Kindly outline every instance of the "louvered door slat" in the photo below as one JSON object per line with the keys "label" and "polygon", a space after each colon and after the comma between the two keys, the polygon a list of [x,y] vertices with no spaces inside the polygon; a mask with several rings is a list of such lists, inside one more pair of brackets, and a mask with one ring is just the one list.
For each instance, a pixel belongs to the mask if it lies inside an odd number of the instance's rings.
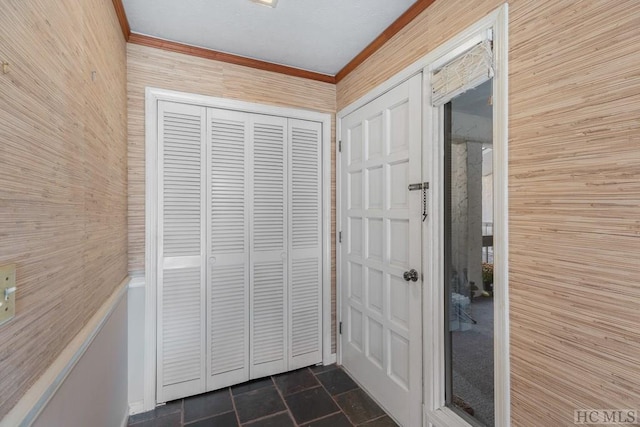
{"label": "louvered door slat", "polygon": [[294,358],[319,351],[319,336],[320,290],[318,261],[315,257],[307,260],[293,260],[291,283],[292,301],[292,326],[291,353]]}
{"label": "louvered door slat", "polygon": [[164,344],[162,369],[164,373],[163,385],[168,386],[178,383],[200,379],[201,371],[202,337],[200,333],[201,324],[200,309],[200,267],[190,269],[168,270],[164,271],[163,301],[163,309],[164,323],[162,331]]}
{"label": "louvered door slat", "polygon": [[188,256],[201,255],[201,174],[202,116],[202,109],[196,107],[192,115],[174,112],[175,108],[169,108],[164,111],[162,127],[163,196],[163,225],[165,236],[163,251],[165,257]]}
{"label": "louvered door slat", "polygon": [[249,114],[215,109],[208,109],[209,204],[209,267],[208,324],[208,372],[207,389],[212,390],[249,380],[249,237],[248,192],[249,176],[248,172],[249,138]]}
{"label": "louvered door slat", "polygon": [[204,348],[204,283],[202,235],[204,228],[204,165],[203,156],[205,133],[205,108],[169,102],[159,102],[158,109],[159,211],[158,264],[158,335],[157,366],[158,372],[157,399],[161,402],[203,392],[205,379]]}
{"label": "louvered door slat", "polygon": [[253,238],[254,251],[285,251],[284,229],[285,225],[284,219],[285,211],[285,170],[284,165],[285,137],[286,127],[281,123],[268,123],[254,122],[253,129],[253,136],[254,212],[253,219],[254,223]]}
{"label": "louvered door slat", "polygon": [[293,369],[320,362],[322,358],[321,300],[322,279],[321,266],[322,249],[321,236],[321,207],[322,203],[321,182],[321,127],[319,123],[289,119],[288,124],[290,169],[289,196],[290,213],[289,230],[291,238],[289,244],[290,305],[289,366]]}
{"label": "louvered door slat", "polygon": [[254,364],[258,365],[273,362],[283,361],[285,353],[284,330],[284,291],[283,262],[263,263],[254,266],[254,305],[253,328],[254,332],[252,344],[254,348],[253,355]]}
{"label": "louvered door slat", "polygon": [[210,329],[211,339],[210,353],[211,363],[211,376],[246,369],[246,351],[247,353],[245,326],[247,322],[246,306],[245,277],[238,274],[237,265],[223,268],[213,268],[211,272],[211,291],[210,295],[212,318],[213,322]]}
{"label": "louvered door slat", "polygon": [[251,379],[286,371],[287,367],[287,335],[288,331],[286,254],[287,248],[287,153],[287,119],[274,117],[253,115],[251,124],[252,136],[252,195],[251,290]]}

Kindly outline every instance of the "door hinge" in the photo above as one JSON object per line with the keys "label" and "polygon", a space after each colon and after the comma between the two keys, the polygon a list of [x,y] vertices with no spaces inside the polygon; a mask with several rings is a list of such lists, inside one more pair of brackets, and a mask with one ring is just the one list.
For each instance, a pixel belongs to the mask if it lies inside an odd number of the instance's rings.
{"label": "door hinge", "polygon": [[342,233],[340,230],[338,237],[338,242],[341,243],[342,243]]}
{"label": "door hinge", "polygon": [[342,322],[339,322],[339,333],[341,336],[342,332]]}
{"label": "door hinge", "polygon": [[339,140],[338,147],[338,151],[341,152],[342,152],[342,142],[343,141]]}

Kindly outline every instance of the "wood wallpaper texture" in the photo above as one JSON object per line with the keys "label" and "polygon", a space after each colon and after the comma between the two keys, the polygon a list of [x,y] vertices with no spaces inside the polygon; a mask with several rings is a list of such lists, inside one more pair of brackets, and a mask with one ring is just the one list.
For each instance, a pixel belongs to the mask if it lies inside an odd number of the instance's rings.
{"label": "wood wallpaper texture", "polygon": [[[439,0],[336,86],[310,81],[135,45],[125,44],[110,0],[4,1],[0,17],[0,59],[10,63],[10,72],[0,77],[0,264],[17,263],[17,318],[0,328],[0,387],[0,417],[7,412],[75,335],[126,274],[144,269],[144,86],[149,86],[333,113],[352,102],[501,4],[498,0],[475,0],[472,9],[464,0]],[[640,3],[634,0],[551,1],[511,0],[510,4],[509,173],[512,425],[516,426],[571,425],[574,408],[640,408],[640,199]],[[127,161],[129,202],[127,213]],[[127,109],[129,138],[127,159]],[[127,214],[129,247],[127,261]]]}
{"label": "wood wallpaper texture", "polygon": [[[572,426],[574,408],[640,408],[640,172],[640,2],[634,0],[590,1],[513,0],[509,2],[509,187],[512,426]],[[385,46],[337,85],[338,111],[501,4],[498,0],[475,0],[472,7],[464,0],[438,0]]]}
{"label": "wood wallpaper texture", "polygon": [[[144,271],[145,250],[145,152],[144,106],[145,87],[152,87],[279,106],[307,109],[332,114],[332,167],[335,171],[335,118],[336,90],[335,85],[236,65],[128,43],[127,48],[129,160],[129,204],[128,213],[129,235],[129,271],[134,274]],[[335,173],[332,177],[332,259],[335,259]],[[332,306],[335,314],[335,261],[332,265]],[[334,345],[335,349],[335,327],[333,327]]]}
{"label": "wood wallpaper texture", "polygon": [[9,62],[9,72],[0,76],[0,265],[17,263],[16,318],[0,328],[0,418],[7,413],[61,352],[127,275],[127,254],[126,211],[127,207],[126,62],[125,44],[111,0],[4,0],[0,9],[0,61]]}

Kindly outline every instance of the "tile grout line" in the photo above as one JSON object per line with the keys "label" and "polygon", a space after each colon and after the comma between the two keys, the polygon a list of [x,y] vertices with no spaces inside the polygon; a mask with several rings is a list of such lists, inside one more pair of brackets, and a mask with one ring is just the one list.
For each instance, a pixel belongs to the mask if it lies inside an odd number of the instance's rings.
{"label": "tile grout line", "polygon": [[220,393],[225,388],[218,389],[203,393],[199,395],[191,396],[181,399],[181,407],[182,405],[181,414],[182,426],[187,427],[191,424],[212,418],[224,415],[233,412],[237,414],[235,410],[235,406],[231,392],[231,387],[226,387],[226,388],[231,396],[231,401],[233,409],[215,414],[211,414],[204,417],[191,420],[187,423],[185,420],[185,412],[184,410],[185,400],[191,397],[201,396],[208,395],[212,393]]}
{"label": "tile grout line", "polygon": [[191,420],[187,423],[182,423],[187,427],[191,424],[205,420],[209,420],[209,419],[235,412],[233,409],[232,410],[226,411],[219,413],[192,420]]}
{"label": "tile grout line", "polygon": [[347,372],[343,370],[344,373],[356,384],[356,388],[336,395],[337,396],[343,395],[352,391],[357,390],[361,390],[365,395],[367,397],[374,402],[374,404],[382,410],[383,414],[378,417],[372,418],[373,419],[366,420],[356,426],[361,426],[365,424],[382,418],[388,416],[395,424],[395,422],[383,407],[376,402],[369,393],[354,380]]}
{"label": "tile grout line", "polygon": [[233,393],[232,392],[231,387],[228,387],[229,393],[230,393],[233,410],[235,414],[237,423],[238,423],[238,426],[241,426],[239,418],[239,416],[235,402],[235,397]]}
{"label": "tile grout line", "polygon": [[250,420],[243,424],[240,425],[243,426],[247,426],[249,427],[254,424],[260,421],[262,421],[275,416],[283,414],[288,414],[288,412],[285,408],[285,410],[280,411],[269,414]]}
{"label": "tile grout line", "polygon": [[362,389],[361,390],[363,389],[357,385],[355,386],[357,387],[338,393],[337,393],[333,396],[338,397],[348,393],[358,389]]}
{"label": "tile grout line", "polygon": [[296,419],[295,418],[285,399],[283,394],[279,388],[273,376],[271,376],[272,381],[274,384],[275,388],[279,395],[289,414],[289,415],[295,426],[299,426]]}
{"label": "tile grout line", "polygon": [[[240,415],[236,406],[236,396],[229,386],[229,394],[231,394],[231,403],[233,406],[233,410],[236,415],[236,421],[238,422],[238,426],[244,425],[240,421]],[[277,389],[275,382],[272,376],[270,376],[271,384]],[[250,420],[246,422],[250,423],[264,418],[269,415],[267,415],[264,417],[257,418],[254,420]],[[250,390],[242,393],[238,393],[238,397],[243,394],[250,393],[256,390]],[[255,389],[260,391],[260,388],[265,388],[270,386],[266,386]]]}
{"label": "tile grout line", "polygon": [[[318,379],[316,374],[316,378],[322,387],[332,399],[338,408],[339,410],[351,424],[351,425],[355,426],[355,425],[351,420],[347,414],[345,413],[340,405],[337,401],[335,397],[339,395],[335,396],[328,391],[325,386],[320,379]],[[334,370],[336,369],[340,369],[337,364],[335,368],[324,372],[329,372]],[[352,389],[339,394],[344,394],[348,392],[354,390]]]}
{"label": "tile grout line", "polygon": [[[258,422],[271,417],[285,413],[289,413],[290,412],[286,409],[285,410],[276,412],[269,414],[253,419],[249,420],[243,424],[240,423],[239,415],[236,409],[236,417],[238,422],[238,426],[249,426],[254,423]],[[285,409],[287,407],[286,403],[283,398],[280,394],[277,386],[272,375],[268,378],[271,379],[272,384],[259,388],[255,390],[251,390],[238,394],[238,396],[249,393],[253,391],[264,389],[273,386],[274,388],[279,394],[282,400],[285,405]],[[236,396],[232,394],[232,400]],[[234,407],[235,409],[235,400],[233,400]]]}
{"label": "tile grout line", "polygon": [[[323,420],[331,417],[337,414],[345,414],[339,409],[338,411],[330,413],[314,419],[307,421],[307,423],[311,423]],[[345,416],[346,418],[346,413]]]}
{"label": "tile grout line", "polygon": [[[332,398],[340,409],[340,412],[342,412],[352,425],[356,426],[356,424],[352,422],[348,415],[343,411],[341,406],[338,403],[336,399],[338,397],[354,391],[355,390],[361,390],[367,397],[371,398],[367,392],[362,388],[343,370],[336,364],[336,368],[316,374],[314,374],[322,386]],[[334,395],[329,392],[324,386],[321,380],[317,377],[327,372],[330,372],[336,369],[339,369],[352,380],[355,384],[355,388],[338,393]],[[362,425],[388,416],[388,413],[374,401],[379,408],[383,410],[383,414],[377,417],[370,419],[364,421],[357,425]]]}
{"label": "tile grout line", "polygon": [[[309,367],[309,368],[313,376],[314,375],[316,377],[321,374],[332,371],[336,369],[340,369],[338,365],[334,364],[326,366],[334,366],[334,368],[323,370],[325,371],[317,372],[317,373],[313,371],[314,370]],[[317,366],[323,366],[324,368],[324,365],[314,365],[314,367]]]}
{"label": "tile grout line", "polygon": [[181,401],[180,407],[181,417],[180,415],[181,421],[181,425],[184,426],[185,424],[185,413],[184,409],[185,405],[184,402],[184,398],[182,398]]}
{"label": "tile grout line", "polygon": [[[322,382],[317,375],[329,372],[340,368],[336,364],[334,368],[324,371],[317,374],[309,367],[307,368],[315,378],[318,383],[318,386],[311,387],[292,394],[291,395],[318,388],[322,388],[331,398],[337,406],[338,410],[336,411],[308,421],[306,423],[310,423],[325,419],[338,414],[342,413],[352,425],[351,421],[347,415],[343,411],[341,407],[335,399],[333,395],[328,391]],[[355,389],[353,389],[339,394],[343,394]]]}
{"label": "tile grout line", "polygon": [[359,425],[363,425],[363,424],[379,420],[388,416],[388,415],[385,410],[385,413],[382,415],[378,417],[368,420],[365,421],[361,424]]}

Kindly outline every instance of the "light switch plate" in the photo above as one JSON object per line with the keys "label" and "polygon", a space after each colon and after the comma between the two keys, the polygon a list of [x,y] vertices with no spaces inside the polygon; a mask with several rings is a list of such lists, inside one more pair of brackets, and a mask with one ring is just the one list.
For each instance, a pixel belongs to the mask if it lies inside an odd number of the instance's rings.
{"label": "light switch plate", "polygon": [[0,326],[13,318],[15,314],[15,306],[16,268],[15,264],[10,265],[0,266]]}

